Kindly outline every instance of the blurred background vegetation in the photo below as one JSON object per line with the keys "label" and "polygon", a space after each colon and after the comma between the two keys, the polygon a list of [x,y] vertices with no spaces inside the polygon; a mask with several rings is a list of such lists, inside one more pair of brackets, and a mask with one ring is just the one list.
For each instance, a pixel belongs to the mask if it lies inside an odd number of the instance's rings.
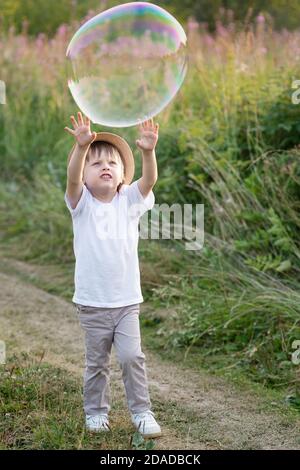
{"label": "blurred background vegetation", "polygon": [[[203,249],[193,252],[186,251],[182,240],[140,240],[144,295],[158,308],[169,308],[174,313],[162,319],[154,316],[147,324],[154,345],[166,355],[169,350],[183,351],[185,359],[192,353],[196,363],[217,373],[238,373],[268,386],[284,388],[294,404],[299,404],[299,368],[291,363],[292,342],[300,337],[300,131],[299,106],[292,103],[293,81],[300,78],[300,3],[296,1],[210,1],[170,0],[154,2],[167,9],[181,21],[188,37],[190,64],[184,84],[174,100],[156,119],[160,124],[160,137],[157,149],[159,178],[154,190],[157,203],[203,203],[205,207],[205,240]],[[6,83],[6,105],[0,105],[0,243],[6,255],[34,263],[73,267],[72,234],[71,220],[63,199],[66,182],[66,160],[72,140],[63,130],[77,109],[67,86],[65,52],[70,39],[81,24],[94,15],[119,3],[111,1],[41,0],[0,0],[0,79]],[[121,131],[134,150],[137,164],[137,178],[141,170],[139,153],[135,147],[136,128],[128,128]],[[69,300],[73,280],[70,276],[58,293]]]}
{"label": "blurred background vegetation", "polygon": [[[244,28],[247,23],[261,13],[269,18],[275,30],[286,28],[290,30],[299,28],[300,16],[300,3],[296,0],[200,0],[196,1],[190,0],[157,0],[156,2],[152,2],[166,9],[181,21],[186,21],[189,16],[193,16],[198,22],[206,23],[211,33],[216,27],[216,22],[220,20],[225,10],[230,12],[234,17],[236,24]],[[117,0],[20,0],[0,0],[0,26],[6,32],[12,24],[17,32],[21,32],[24,25],[28,21],[28,34],[33,35],[43,32],[51,36],[55,33],[58,27],[63,23],[69,23],[74,20],[83,18],[89,10],[102,11],[121,3]],[[226,25],[233,18],[229,17],[225,22]]]}

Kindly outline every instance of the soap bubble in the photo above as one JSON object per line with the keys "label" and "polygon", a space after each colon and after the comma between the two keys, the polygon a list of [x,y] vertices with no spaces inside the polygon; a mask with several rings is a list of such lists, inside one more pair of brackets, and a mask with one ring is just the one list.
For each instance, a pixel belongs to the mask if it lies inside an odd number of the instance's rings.
{"label": "soap bubble", "polygon": [[167,106],[181,87],[187,71],[187,49],[185,32],[177,20],[165,10],[153,4],[142,2],[134,2],[116,6],[97,15],[82,25],[70,41],[66,53],[69,65],[68,84],[73,97],[79,108],[94,123],[114,127],[130,127],[151,118],[156,115]]}

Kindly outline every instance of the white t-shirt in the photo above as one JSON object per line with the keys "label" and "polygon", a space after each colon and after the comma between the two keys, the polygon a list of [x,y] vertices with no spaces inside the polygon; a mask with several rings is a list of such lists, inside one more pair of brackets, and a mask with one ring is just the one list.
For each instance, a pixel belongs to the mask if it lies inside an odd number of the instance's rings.
{"label": "white t-shirt", "polygon": [[145,199],[141,194],[136,180],[128,186],[123,184],[110,203],[103,203],[93,196],[85,185],[80,199],[75,209],[72,209],[66,191],[64,198],[72,217],[74,239],[73,240],[73,248],[75,256],[75,290],[72,301],[82,305],[100,307],[120,307],[144,302],[140,284],[140,276],[138,256],[139,220],[143,214],[154,206],[155,199],[152,189]]}

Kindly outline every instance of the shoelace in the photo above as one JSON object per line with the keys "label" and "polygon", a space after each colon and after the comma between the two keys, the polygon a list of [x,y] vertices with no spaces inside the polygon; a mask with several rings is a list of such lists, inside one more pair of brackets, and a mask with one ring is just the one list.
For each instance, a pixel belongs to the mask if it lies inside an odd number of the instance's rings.
{"label": "shoelace", "polygon": [[135,419],[137,417],[141,418],[138,426],[138,431],[143,432],[145,428],[145,424],[146,425],[150,423],[152,424],[154,421],[154,414],[153,412],[149,410],[149,411],[138,413],[134,414]]}
{"label": "shoelace", "polygon": [[[108,418],[105,416],[100,416],[101,425],[102,424],[103,424],[108,428],[110,429],[108,422]],[[97,425],[99,422],[99,417],[95,416],[92,416],[89,420],[92,424]]]}
{"label": "shoelace", "polygon": [[149,418],[151,415],[151,417],[154,416],[153,412],[151,411],[145,411],[147,412],[138,413],[134,414],[134,417],[138,417],[137,416],[141,418],[142,419]]}

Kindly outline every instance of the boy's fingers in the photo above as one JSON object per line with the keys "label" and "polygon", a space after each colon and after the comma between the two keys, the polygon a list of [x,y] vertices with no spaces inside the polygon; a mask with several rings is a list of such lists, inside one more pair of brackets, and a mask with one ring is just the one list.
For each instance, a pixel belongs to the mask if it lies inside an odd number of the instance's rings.
{"label": "boy's fingers", "polygon": [[76,113],[78,114],[78,121],[80,125],[83,125],[83,120],[81,112]]}
{"label": "boy's fingers", "polygon": [[64,130],[65,130],[71,134],[74,135],[75,133],[76,132],[67,127],[65,127]]}
{"label": "boy's fingers", "polygon": [[70,117],[74,127],[77,128],[78,126],[78,125],[73,115],[71,116]]}

